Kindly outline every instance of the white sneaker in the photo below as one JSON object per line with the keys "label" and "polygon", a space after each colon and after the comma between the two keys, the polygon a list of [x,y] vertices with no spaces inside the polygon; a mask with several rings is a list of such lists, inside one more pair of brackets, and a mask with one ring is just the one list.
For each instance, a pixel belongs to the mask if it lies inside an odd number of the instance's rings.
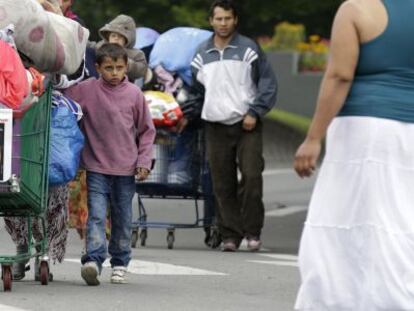
{"label": "white sneaker", "polygon": [[99,269],[97,263],[93,261],[89,261],[82,265],[81,270],[81,275],[85,282],[90,286],[96,286],[100,284],[99,279],[98,281]]}
{"label": "white sneaker", "polygon": [[249,251],[255,252],[259,251],[261,247],[261,243],[262,244],[259,238],[250,238],[252,239],[248,239],[248,244],[247,246]]}
{"label": "white sneaker", "polygon": [[110,282],[114,284],[126,284],[127,282],[126,278],[127,268],[123,266],[114,266],[113,268],[111,277]]}

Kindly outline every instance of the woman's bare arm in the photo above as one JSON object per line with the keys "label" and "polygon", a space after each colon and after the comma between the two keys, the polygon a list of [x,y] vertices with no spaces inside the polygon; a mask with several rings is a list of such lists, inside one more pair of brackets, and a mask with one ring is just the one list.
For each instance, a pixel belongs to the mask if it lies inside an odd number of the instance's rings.
{"label": "woman's bare arm", "polygon": [[294,163],[294,167],[300,177],[310,176],[315,168],[321,149],[321,142],[331,121],[337,114],[343,105],[352,84],[353,78],[359,55],[359,36],[356,21],[359,11],[357,7],[351,0],[341,5],[335,17],[332,29],[330,52],[327,68],[322,81],[317,102],[316,108],[313,119],[305,140],[296,153]]}

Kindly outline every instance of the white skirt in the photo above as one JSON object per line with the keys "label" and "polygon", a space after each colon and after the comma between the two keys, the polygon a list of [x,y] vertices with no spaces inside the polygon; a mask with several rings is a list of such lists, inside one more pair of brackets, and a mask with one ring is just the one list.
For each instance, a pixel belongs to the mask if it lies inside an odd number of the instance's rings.
{"label": "white skirt", "polygon": [[405,123],[386,119],[367,117],[340,117],[334,119],[328,130],[326,154],[313,193],[300,245],[299,260],[302,283],[297,298],[295,310],[333,311],[364,311],[385,310],[389,311],[414,310],[414,124]]}

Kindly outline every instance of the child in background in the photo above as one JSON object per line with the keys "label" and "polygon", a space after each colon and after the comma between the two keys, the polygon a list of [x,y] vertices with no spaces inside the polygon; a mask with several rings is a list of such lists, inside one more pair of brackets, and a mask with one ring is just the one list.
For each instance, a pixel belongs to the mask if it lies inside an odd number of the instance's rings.
{"label": "child in background", "polygon": [[128,56],[128,63],[127,74],[130,81],[133,82],[137,79],[143,78],[145,82],[151,80],[152,75],[151,71],[148,67],[145,55],[141,50],[134,48],[136,37],[136,25],[132,17],[121,14],[114,19],[99,30],[99,35],[103,40],[97,43],[93,42],[89,42],[89,47],[93,47],[97,49],[104,43],[116,43],[125,48]]}
{"label": "child in background", "polygon": [[105,43],[97,50],[96,61],[96,68],[100,75],[100,79],[90,78],[64,91],[66,95],[79,103],[82,107],[84,117],[81,126],[86,139],[81,158],[81,166],[87,171],[88,205],[88,213],[86,240],[86,253],[82,258],[81,276],[88,285],[99,285],[98,277],[102,269],[102,265],[106,258],[107,250],[105,233],[106,211],[110,198],[111,228],[111,237],[109,242],[108,251],[111,256],[110,264],[112,268],[111,283],[126,283],[125,276],[131,253],[130,242],[131,238],[132,200],[135,193],[135,173],[139,181],[146,179],[150,171],[155,130],[148,108],[145,103],[143,94],[137,86],[129,82],[126,78],[128,59],[127,52],[120,45],[112,43]]}

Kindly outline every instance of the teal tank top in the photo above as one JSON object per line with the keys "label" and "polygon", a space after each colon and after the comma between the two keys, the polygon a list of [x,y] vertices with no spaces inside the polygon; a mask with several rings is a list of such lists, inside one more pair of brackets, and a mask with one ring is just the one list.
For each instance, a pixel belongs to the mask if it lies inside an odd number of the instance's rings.
{"label": "teal tank top", "polygon": [[414,0],[383,0],[388,16],[388,24],[384,32],[373,40],[360,45],[360,53],[353,83],[344,105],[339,113],[339,116],[370,116],[414,123]]}

